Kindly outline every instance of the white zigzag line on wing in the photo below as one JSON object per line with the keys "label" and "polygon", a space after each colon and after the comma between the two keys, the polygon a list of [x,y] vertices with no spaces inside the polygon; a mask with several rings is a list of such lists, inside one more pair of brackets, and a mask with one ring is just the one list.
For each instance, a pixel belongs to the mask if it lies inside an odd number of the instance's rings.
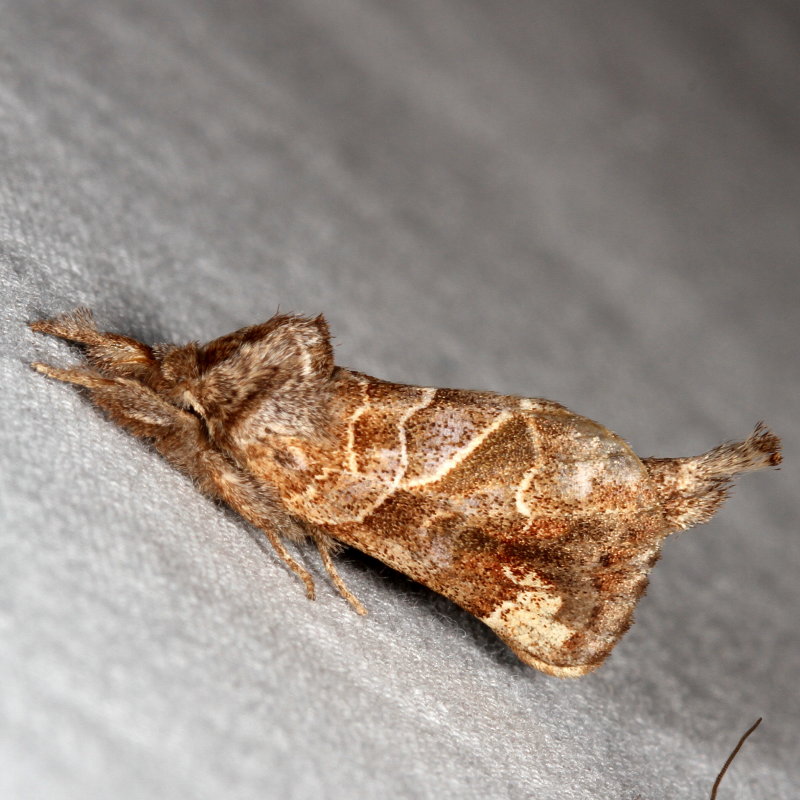
{"label": "white zigzag line on wing", "polygon": [[512,412],[504,411],[466,445],[463,449],[459,451],[450,459],[444,463],[434,472],[424,477],[415,479],[407,482],[406,486],[410,488],[424,485],[435,482],[443,477],[455,467],[461,463],[485,441],[488,436],[514,416]]}
{"label": "white zigzag line on wing", "polygon": [[364,510],[355,518],[355,522],[361,522],[372,513],[389,497],[396,491],[407,469],[408,463],[408,458],[405,422],[417,411],[429,406],[436,392],[435,388],[425,387],[419,402],[408,409],[397,422],[400,453],[400,465],[391,483],[376,501]]}

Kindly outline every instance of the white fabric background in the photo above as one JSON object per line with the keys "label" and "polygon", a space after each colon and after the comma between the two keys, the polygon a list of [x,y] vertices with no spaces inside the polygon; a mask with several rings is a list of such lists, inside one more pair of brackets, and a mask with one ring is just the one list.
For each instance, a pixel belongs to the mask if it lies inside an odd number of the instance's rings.
{"label": "white fabric background", "polygon": [[[0,5],[0,520],[0,797],[58,800],[105,798],[703,798],[736,739],[758,715],[765,718],[722,784],[723,799],[797,798],[800,642],[798,627],[798,258],[800,254],[800,16],[793,2],[611,0],[605,3],[450,0],[295,0],[283,2],[1,0]],[[745,479],[714,523],[669,541],[633,629],[601,671],[575,682],[551,679],[522,666],[482,625],[444,600],[355,553],[340,558],[341,572],[372,613],[359,619],[329,587],[313,552],[305,557],[320,579],[319,601],[311,604],[254,529],[200,496],[150,450],[110,424],[75,390],[31,373],[29,361],[75,362],[76,350],[28,332],[25,321],[81,305],[94,307],[102,324],[149,341],[207,339],[283,310],[326,314],[336,335],[338,362],[389,379],[551,397],[616,429],[643,455],[689,455],[744,434],[762,417],[785,439],[785,467]]]}

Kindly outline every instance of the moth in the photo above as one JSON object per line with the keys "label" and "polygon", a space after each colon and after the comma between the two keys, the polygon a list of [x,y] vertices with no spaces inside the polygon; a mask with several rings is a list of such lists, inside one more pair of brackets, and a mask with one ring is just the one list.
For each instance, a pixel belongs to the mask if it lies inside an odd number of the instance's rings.
{"label": "moth", "polygon": [[601,425],[552,401],[482,392],[405,385],[384,381],[335,365],[328,327],[323,317],[280,315],[206,343],[147,345],[121,334],[100,332],[87,308],[31,324],[32,329],[84,345],[87,364],[64,369],[36,362],[35,369],[51,378],[85,387],[96,406],[137,437],[149,439],[170,464],[192,478],[203,492],[228,504],[265,534],[275,551],[314,597],[313,576],[287,552],[284,540],[312,539],[335,586],[360,614],[366,612],[337,573],[332,557],[342,545],[357,548],[447,597],[488,625],[527,664],[555,677],[582,676],[600,665],[629,626],[665,536],[708,520],[722,504],[734,475],[780,463],[780,440],[760,423],[748,438],[690,458],[639,458],[624,440]]}

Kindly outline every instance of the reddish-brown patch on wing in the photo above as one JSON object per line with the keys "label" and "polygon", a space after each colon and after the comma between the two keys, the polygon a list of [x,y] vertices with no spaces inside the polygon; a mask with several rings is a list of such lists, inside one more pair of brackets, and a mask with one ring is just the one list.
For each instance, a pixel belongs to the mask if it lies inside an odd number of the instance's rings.
{"label": "reddish-brown patch on wing", "polygon": [[[515,537],[494,524],[476,528],[474,521],[458,514],[443,512],[436,502],[399,490],[359,525],[336,526],[330,532],[338,538],[364,550],[448,598],[491,625],[523,660],[551,674],[582,674],[600,664],[630,623],[635,602],[644,590],[647,572],[658,552],[651,543],[648,556],[633,555],[625,548],[627,536],[620,530],[576,524],[568,536],[554,544],[527,538],[518,530]],[[494,611],[526,601],[528,618],[512,627],[491,619]],[[643,537],[652,542],[659,526],[643,520]],[[622,547],[606,549],[615,540]]]}

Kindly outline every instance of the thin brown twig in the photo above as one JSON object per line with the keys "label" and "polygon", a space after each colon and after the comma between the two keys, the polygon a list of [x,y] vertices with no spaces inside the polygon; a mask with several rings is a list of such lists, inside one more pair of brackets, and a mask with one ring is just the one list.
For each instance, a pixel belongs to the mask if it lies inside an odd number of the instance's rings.
{"label": "thin brown twig", "polygon": [[758,727],[762,720],[760,716],[753,725],[742,735],[737,744],[727,759],[715,781],[711,791],[710,800],[716,800],[717,796],[717,792],[722,779],[731,764],[746,740],[754,730]]}

